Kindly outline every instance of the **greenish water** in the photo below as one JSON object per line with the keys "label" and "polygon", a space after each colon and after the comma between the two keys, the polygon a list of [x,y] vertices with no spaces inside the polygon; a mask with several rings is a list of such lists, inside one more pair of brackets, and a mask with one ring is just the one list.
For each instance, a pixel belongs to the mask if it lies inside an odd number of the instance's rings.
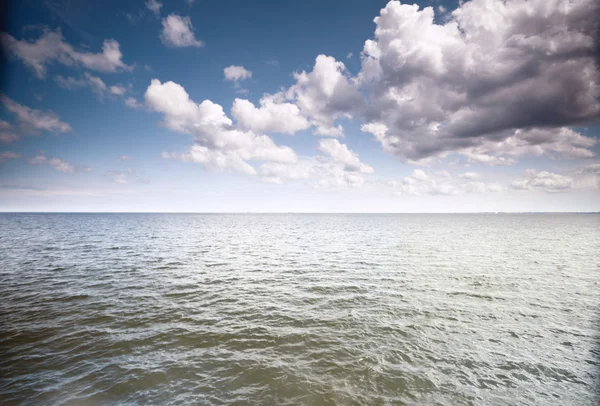
{"label": "greenish water", "polygon": [[54,405],[69,404],[345,405],[596,404],[598,317],[600,301],[600,215],[316,215],[72,214],[3,214],[0,223],[0,404]]}

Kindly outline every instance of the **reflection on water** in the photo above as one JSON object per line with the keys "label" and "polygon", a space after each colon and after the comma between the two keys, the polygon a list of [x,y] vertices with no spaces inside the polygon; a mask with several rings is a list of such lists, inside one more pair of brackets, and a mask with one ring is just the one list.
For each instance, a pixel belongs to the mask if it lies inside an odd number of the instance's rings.
{"label": "reflection on water", "polygon": [[137,404],[371,404],[593,404],[597,357],[592,352],[597,333],[593,324],[600,300],[600,215],[159,215],[7,214],[0,219],[0,403],[47,404],[104,404],[113,402]]}

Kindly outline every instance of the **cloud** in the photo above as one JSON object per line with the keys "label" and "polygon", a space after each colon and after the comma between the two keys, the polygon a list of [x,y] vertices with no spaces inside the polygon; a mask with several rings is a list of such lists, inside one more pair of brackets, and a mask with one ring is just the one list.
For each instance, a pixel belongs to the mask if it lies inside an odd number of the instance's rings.
{"label": "cloud", "polygon": [[13,127],[9,122],[2,120],[0,120],[0,143],[10,143],[15,141],[19,138],[17,134],[15,132]]}
{"label": "cloud", "polygon": [[525,176],[510,183],[510,187],[517,190],[522,190],[541,189],[549,193],[556,192],[565,192],[572,188],[573,178],[546,171],[538,172],[534,169],[529,169],[525,171]]}
{"label": "cloud", "polygon": [[1,163],[9,159],[17,159],[21,157],[21,155],[13,152],[7,151],[2,151],[4,152],[0,152],[0,163]]}
{"label": "cloud", "polygon": [[353,172],[359,172],[369,174],[374,172],[373,168],[361,162],[357,154],[349,150],[347,146],[334,139],[323,139],[319,141],[318,149],[331,157],[334,162],[343,164],[346,171]]}
{"label": "cloud", "polygon": [[315,127],[315,133],[319,135],[337,137],[343,136],[343,127],[339,125],[335,126],[335,121],[340,118],[351,118],[353,112],[361,108],[363,100],[358,91],[352,83],[344,64],[329,56],[319,55],[316,60],[312,71],[308,73],[304,71],[294,74],[296,83],[287,90],[286,96],[289,100],[293,100],[300,109],[303,115],[308,118]]}
{"label": "cloud", "polygon": [[224,72],[225,80],[231,81],[237,84],[241,81],[252,78],[252,72],[247,70],[242,66],[231,65],[231,66],[224,68]]}
{"label": "cloud", "polygon": [[103,41],[102,53],[80,52],[74,49],[71,45],[64,41],[61,30],[57,29],[57,31],[45,30],[37,40],[18,40],[6,33],[0,34],[0,39],[3,46],[12,54],[33,70],[40,79],[45,78],[47,65],[55,61],[68,66],[82,66],[92,70],[104,72],[129,71],[134,67],[123,63],[119,43],[111,39]]}
{"label": "cloud", "polygon": [[373,168],[361,162],[357,154],[348,149],[346,145],[334,139],[324,139],[319,142],[318,149],[326,155],[312,158],[305,158],[290,164],[269,162],[260,165],[260,175],[264,181],[279,184],[289,181],[308,180],[316,187],[326,189],[335,189],[356,188],[362,186],[365,181],[365,176],[374,172]]}
{"label": "cloud", "polygon": [[185,47],[200,47],[204,46],[204,42],[196,39],[195,36],[194,31],[190,17],[183,17],[173,14],[171,14],[162,20],[163,30],[160,36],[161,40],[165,45],[178,48]]}
{"label": "cloud", "polygon": [[128,97],[124,102],[127,107],[134,109],[141,109],[143,108],[143,104],[139,103],[136,99],[132,97]]}
{"label": "cloud", "polygon": [[260,99],[260,107],[255,107],[253,103],[245,99],[236,98],[233,103],[231,113],[236,120],[240,128],[258,133],[284,133],[292,135],[299,131],[309,128],[310,124],[306,118],[301,114],[300,110],[295,104],[286,102],[280,93],[275,95],[266,95]]}
{"label": "cloud", "polygon": [[463,155],[467,156],[470,162],[486,163],[491,165],[504,164],[511,164],[515,162],[514,158],[527,155],[534,156],[548,156],[552,158],[592,158],[596,154],[590,149],[599,142],[596,138],[585,136],[571,129],[564,127],[558,128],[536,128],[524,130],[515,130],[511,136],[499,141],[490,140],[486,141],[481,141],[480,145],[460,151]]}
{"label": "cloud", "polygon": [[366,124],[362,129],[373,134],[381,143],[385,151],[407,160],[416,160],[463,151],[474,160],[504,163],[513,158],[495,159],[497,152],[479,153],[479,149],[488,149],[491,144],[506,142],[502,147],[512,149],[507,155],[517,156],[527,153],[578,156],[589,155],[589,142],[566,132],[566,127],[594,121],[600,117],[600,78],[596,63],[595,34],[598,27],[596,2],[592,0],[529,0],[474,0],[460,4],[441,25],[434,22],[434,9],[390,1],[376,19],[375,39],[365,41],[362,56],[362,68],[356,79],[369,102],[363,113]]}
{"label": "cloud", "polygon": [[460,173],[459,178],[463,179],[474,180],[478,179],[482,176],[478,173],[474,172],[467,172],[462,174],[461,175]]}
{"label": "cloud", "polygon": [[144,180],[139,177],[134,169],[130,168],[127,168],[123,170],[111,170],[106,172],[105,176],[113,182],[119,184],[127,184],[133,181],[140,183],[148,183],[148,181]]}
{"label": "cloud", "polygon": [[62,159],[58,158],[47,158],[43,153],[27,160],[28,163],[32,165],[48,165],[58,171],[66,173],[73,173],[76,167]]}
{"label": "cloud", "polygon": [[72,89],[84,87],[89,87],[94,94],[99,98],[103,97],[107,90],[107,85],[98,77],[92,75],[86,72],[81,79],[77,79],[72,77],[68,77],[66,78],[60,75],[55,78],[58,84],[62,87],[68,89]]}
{"label": "cloud", "polygon": [[256,170],[248,161],[253,160],[286,163],[292,163],[296,161],[297,157],[293,150],[284,146],[278,146],[268,136],[236,128],[231,120],[225,114],[221,106],[209,100],[205,100],[198,104],[191,100],[183,87],[176,83],[170,82],[161,83],[158,79],[153,79],[145,94],[145,101],[149,108],[163,114],[162,125],[173,131],[193,135],[195,143],[188,153],[180,154],[165,153],[162,158],[175,158],[202,164],[208,169],[221,170],[228,168],[250,175],[256,174]]}
{"label": "cloud", "polygon": [[110,86],[109,91],[110,89],[110,93],[115,95],[122,96],[127,92],[127,88],[124,87],[120,85],[112,85],[114,86]]}
{"label": "cloud", "polygon": [[12,112],[17,116],[17,120],[22,131],[29,133],[47,132],[60,133],[70,132],[72,130],[69,124],[62,122],[56,114],[52,112],[43,112],[17,103],[5,95],[0,95],[0,100],[8,111]]}
{"label": "cloud", "polygon": [[162,3],[156,0],[147,0],[146,5],[147,8],[157,16],[161,15],[160,14],[160,10],[163,5]]}
{"label": "cloud", "polygon": [[456,178],[446,171],[428,173],[421,169],[415,169],[411,174],[403,178],[401,182],[392,181],[391,185],[397,192],[397,194],[418,195],[461,195],[473,193],[499,192],[504,190],[503,186],[495,182],[486,182],[479,180],[481,176],[475,173],[469,172],[460,175]]}

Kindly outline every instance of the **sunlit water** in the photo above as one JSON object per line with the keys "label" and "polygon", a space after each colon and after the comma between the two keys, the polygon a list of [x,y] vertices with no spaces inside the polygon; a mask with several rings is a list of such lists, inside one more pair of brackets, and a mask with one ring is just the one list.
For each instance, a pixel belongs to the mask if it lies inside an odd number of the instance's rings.
{"label": "sunlit water", "polygon": [[377,405],[546,404],[575,405],[596,404],[598,317],[600,299],[600,215],[282,215],[0,214],[0,404],[174,404],[305,405],[346,404]]}

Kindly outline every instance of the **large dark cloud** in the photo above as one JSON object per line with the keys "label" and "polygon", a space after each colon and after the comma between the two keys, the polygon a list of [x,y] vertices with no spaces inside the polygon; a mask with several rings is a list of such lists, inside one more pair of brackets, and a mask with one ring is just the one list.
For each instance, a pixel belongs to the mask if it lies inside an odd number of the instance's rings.
{"label": "large dark cloud", "polygon": [[[567,131],[565,127],[598,123],[600,116],[600,76],[598,66],[598,3],[594,0],[521,0],[495,1],[473,0],[458,7],[444,25],[434,24],[434,10],[391,0],[376,19],[375,39],[365,42],[361,72],[357,78],[370,103],[364,114],[367,123],[364,130],[375,134],[388,152],[410,160],[416,160],[453,152],[470,152],[485,145],[489,156],[495,156],[491,142],[501,144],[521,130],[541,129],[550,138],[546,141],[537,139],[530,145],[537,146],[553,143],[557,131]],[[595,140],[582,141],[577,137],[570,137],[579,143],[578,148],[590,148]],[[527,146],[528,139],[520,138],[521,151]]]}

